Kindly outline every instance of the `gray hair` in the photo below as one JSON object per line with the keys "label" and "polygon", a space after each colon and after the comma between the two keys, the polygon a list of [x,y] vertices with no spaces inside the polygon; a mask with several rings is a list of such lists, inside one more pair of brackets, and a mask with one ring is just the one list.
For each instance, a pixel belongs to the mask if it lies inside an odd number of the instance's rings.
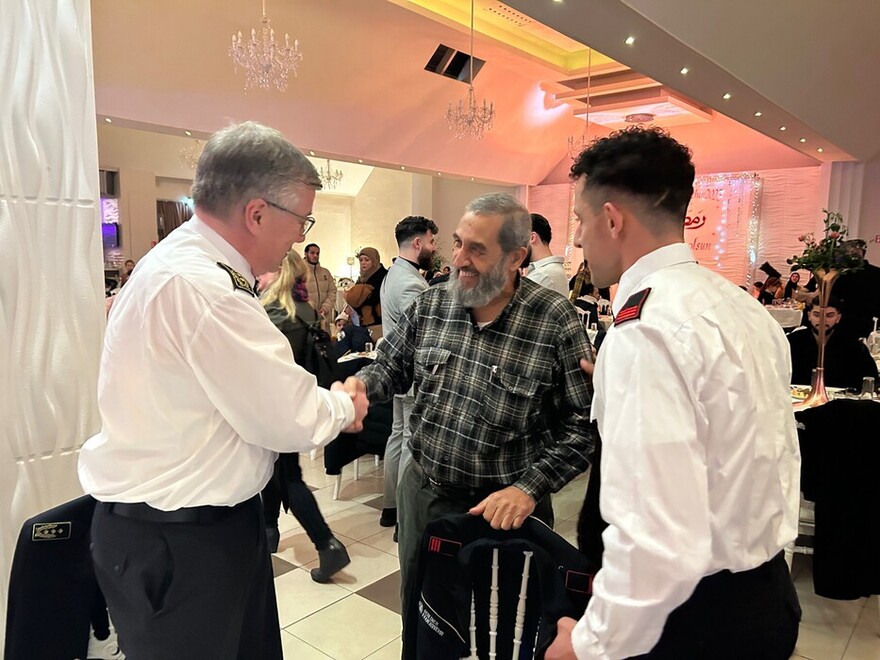
{"label": "gray hair", "polygon": [[514,197],[506,193],[488,193],[480,196],[472,200],[465,208],[465,212],[477,215],[496,215],[501,216],[503,220],[498,239],[501,248],[504,254],[509,254],[518,249],[527,247],[531,232],[531,217],[526,207]]}
{"label": "gray hair", "polygon": [[215,133],[208,141],[199,159],[191,192],[194,204],[224,219],[238,205],[263,196],[275,201],[290,194],[293,185],[302,184],[318,190],[323,186],[314,165],[278,131],[255,122],[248,121],[230,126]]}

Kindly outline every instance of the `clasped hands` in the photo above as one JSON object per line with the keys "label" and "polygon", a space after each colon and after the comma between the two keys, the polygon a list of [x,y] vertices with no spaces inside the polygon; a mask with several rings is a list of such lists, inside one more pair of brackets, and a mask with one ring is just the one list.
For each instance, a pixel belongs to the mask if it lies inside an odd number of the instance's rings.
{"label": "clasped hands", "polygon": [[362,380],[352,376],[347,378],[345,382],[336,382],[331,385],[331,391],[344,391],[350,396],[355,410],[355,418],[353,423],[341,430],[346,433],[359,433],[363,428],[363,421],[368,411],[369,405],[369,401],[367,397],[365,385]]}

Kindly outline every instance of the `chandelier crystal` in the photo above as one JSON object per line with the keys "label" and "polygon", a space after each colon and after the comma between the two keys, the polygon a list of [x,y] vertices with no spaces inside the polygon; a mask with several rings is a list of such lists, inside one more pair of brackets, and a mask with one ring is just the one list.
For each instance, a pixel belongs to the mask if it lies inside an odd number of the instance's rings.
{"label": "chandelier crystal", "polygon": [[333,169],[330,160],[326,159],[326,167],[319,168],[318,173],[324,187],[331,189],[335,189],[341,181],[343,177],[343,172],[339,169]]}
{"label": "chandelier crystal", "polygon": [[181,148],[178,153],[178,157],[180,161],[194,171],[196,169],[198,161],[202,151],[201,140],[195,139],[193,146]]}
{"label": "chandelier crystal", "polygon": [[591,99],[590,95],[591,91],[592,55],[592,48],[589,48],[588,55],[587,89],[586,102],[586,109],[583,132],[580,136],[570,136],[568,139],[568,152],[569,156],[572,160],[576,160],[579,155],[589,144],[589,117],[591,106]]}
{"label": "chandelier crystal", "polygon": [[266,13],[266,1],[262,0],[262,16],[260,28],[251,30],[250,41],[244,42],[241,30],[232,35],[232,43],[229,49],[229,54],[233,61],[236,71],[240,68],[245,71],[245,89],[260,87],[267,90],[273,87],[279,91],[286,90],[289,73],[297,77],[299,65],[303,57],[298,45],[298,40],[294,40],[292,47],[288,33],[284,34],[284,44],[276,43],[274,30]]}
{"label": "chandelier crystal", "polygon": [[494,104],[484,99],[481,103],[476,100],[473,84],[474,22],[474,0],[471,0],[470,43],[468,90],[466,98],[455,103],[450,103],[445,115],[450,129],[457,139],[469,138],[474,139],[481,139],[485,131],[491,130],[494,118]]}

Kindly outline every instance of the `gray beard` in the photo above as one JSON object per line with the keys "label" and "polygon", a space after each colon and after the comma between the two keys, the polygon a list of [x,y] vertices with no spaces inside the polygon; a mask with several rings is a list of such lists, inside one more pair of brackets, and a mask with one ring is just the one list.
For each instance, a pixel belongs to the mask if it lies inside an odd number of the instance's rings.
{"label": "gray beard", "polygon": [[478,276],[476,285],[471,289],[463,288],[459,279],[459,269],[452,267],[450,274],[451,289],[457,300],[466,308],[481,308],[491,303],[501,294],[507,282],[507,276],[504,270],[504,264],[503,259],[487,273]]}

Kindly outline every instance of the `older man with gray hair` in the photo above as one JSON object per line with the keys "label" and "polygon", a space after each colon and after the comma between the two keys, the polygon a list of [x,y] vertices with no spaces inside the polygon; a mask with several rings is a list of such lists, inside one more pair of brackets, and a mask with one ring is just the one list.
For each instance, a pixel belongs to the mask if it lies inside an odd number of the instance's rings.
{"label": "older man with gray hair", "polygon": [[263,527],[259,494],[272,474],[278,452],[308,451],[329,441],[343,430],[358,431],[368,406],[364,395],[348,395],[338,383],[329,391],[317,387],[315,378],[295,364],[289,343],[268,318],[253,289],[254,275],[276,270],[293,243],[302,242],[315,220],[309,215],[320,181],[312,164],[277,131],[249,121],[217,132],[208,142],[198,162],[193,189],[195,215],[143,258],[109,314],[98,391],[103,429],[82,447],[78,473],[84,489],[98,500],[92,527],[93,557],[98,581],[106,598],[124,653],[132,658],[282,658],[282,653],[270,559]]}
{"label": "older man with gray hair", "polygon": [[585,333],[572,306],[566,299],[519,275],[531,231],[530,213],[516,199],[506,194],[487,194],[469,202],[453,236],[453,268],[449,282],[432,287],[416,298],[378,348],[378,360],[345,383],[350,390],[367,393],[371,401],[387,400],[416,386],[413,410],[410,418],[412,459],[401,476],[398,494],[399,550],[404,631],[404,657],[413,657],[410,635],[417,616],[415,582],[421,538],[427,522],[448,514],[469,512],[484,517],[495,529],[519,528],[530,514],[553,526],[550,495],[586,469],[595,440],[589,419],[591,387],[578,362],[590,355]]}

